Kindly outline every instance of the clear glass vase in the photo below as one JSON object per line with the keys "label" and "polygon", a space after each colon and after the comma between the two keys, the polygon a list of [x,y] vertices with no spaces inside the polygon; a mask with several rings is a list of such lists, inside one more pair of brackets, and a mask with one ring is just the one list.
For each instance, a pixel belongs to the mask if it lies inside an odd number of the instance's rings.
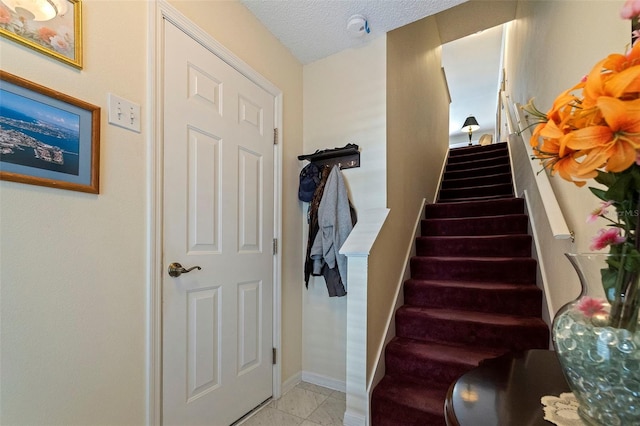
{"label": "clear glass vase", "polygon": [[[553,343],[565,376],[580,405],[578,413],[586,424],[599,426],[640,425],[640,330],[638,326],[637,304],[630,304],[635,311],[631,313],[633,317],[632,326],[621,327],[620,322],[614,320],[611,305],[606,299],[602,283],[604,274],[611,273],[610,264],[619,264],[620,259],[604,254],[566,254],[578,274],[583,288],[580,296],[560,309],[554,318],[552,328]],[[628,285],[638,286],[638,274],[633,274]],[[616,304],[615,295],[609,294],[609,298]]]}

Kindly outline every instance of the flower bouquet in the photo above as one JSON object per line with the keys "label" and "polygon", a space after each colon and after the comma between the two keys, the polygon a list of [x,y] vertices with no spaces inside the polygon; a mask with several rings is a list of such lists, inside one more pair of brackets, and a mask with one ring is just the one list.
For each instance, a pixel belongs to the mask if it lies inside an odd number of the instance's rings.
{"label": "flower bouquet", "polygon": [[[640,290],[638,286],[640,271],[640,224],[638,218],[640,211],[640,42],[636,44],[627,54],[612,54],[598,62],[582,81],[559,95],[547,113],[540,112],[531,101],[523,108],[537,119],[530,143],[536,156],[550,172],[583,187],[589,178],[603,185],[606,189],[590,187],[591,192],[602,201],[600,206],[591,213],[588,220],[592,221],[600,217],[608,221],[609,227],[600,231],[593,239],[591,250],[600,250],[608,247],[610,254],[619,256],[608,258],[608,267],[601,270],[601,279],[607,299],[611,306],[608,326],[635,331],[638,321],[638,309],[640,305]],[[610,208],[616,209],[616,216],[613,220],[607,216]]]}

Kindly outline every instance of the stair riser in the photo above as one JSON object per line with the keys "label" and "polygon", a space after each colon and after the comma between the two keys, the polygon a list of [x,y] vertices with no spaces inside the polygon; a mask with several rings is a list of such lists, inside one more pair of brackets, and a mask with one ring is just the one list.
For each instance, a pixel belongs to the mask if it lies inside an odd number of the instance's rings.
{"label": "stair riser", "polygon": [[394,403],[385,399],[376,397],[375,390],[372,399],[372,409],[371,418],[373,426],[446,426],[443,413],[436,415],[428,413],[409,407],[401,407],[401,409]]}
{"label": "stair riser", "polygon": [[428,219],[447,218],[451,219],[465,217],[479,217],[512,214],[524,214],[524,200],[519,198],[512,199],[486,202],[474,202],[450,204],[445,203],[439,204],[429,204],[425,206],[425,217]]}
{"label": "stair riser", "polygon": [[527,326],[507,326],[499,324],[490,324],[467,321],[461,321],[436,318],[414,313],[407,313],[401,309],[396,314],[396,335],[402,337],[425,341],[438,342],[480,346],[484,347],[503,348],[515,351],[525,350],[534,348],[547,349],[549,344],[548,339],[548,329],[543,327]]}
{"label": "stair riser", "polygon": [[485,196],[492,196],[500,195],[506,197],[513,197],[513,187],[510,182],[507,184],[501,184],[482,186],[476,186],[464,188],[441,189],[439,193],[439,200],[444,201],[448,199],[454,199]]}
{"label": "stair riser", "polygon": [[445,180],[442,182],[441,189],[452,189],[465,188],[475,186],[481,186],[501,184],[505,184],[512,185],[512,180],[510,174],[495,174],[497,175],[492,175],[475,178],[453,179]]}
{"label": "stair riser", "polygon": [[464,162],[470,162],[478,160],[487,159],[508,155],[508,152],[506,148],[502,148],[504,149],[498,150],[482,151],[470,154],[450,155],[446,163],[449,164]]}
{"label": "stair riser", "polygon": [[503,142],[499,142],[494,144],[482,146],[478,145],[469,146],[465,146],[451,149],[449,152],[449,158],[460,156],[469,155],[474,155],[486,152],[492,152],[497,153],[503,150],[508,152],[508,148],[507,144]]}
{"label": "stair riser", "polygon": [[505,155],[505,156],[496,157],[465,162],[454,163],[446,165],[445,170],[446,172],[463,171],[467,171],[475,169],[494,166],[509,165],[509,157]]}
{"label": "stair riser", "polygon": [[528,234],[528,218],[523,214],[518,216],[505,216],[498,219],[494,217],[488,217],[468,219],[426,219],[421,221],[421,230],[422,236],[467,236],[500,235]]}
{"label": "stair riser", "polygon": [[484,236],[436,237],[420,237],[416,239],[416,255],[421,256],[453,256],[460,257],[464,256],[507,257],[530,257],[532,240],[531,236],[527,235],[513,235],[511,236],[489,237]]}
{"label": "stair riser", "polygon": [[471,368],[467,365],[463,364],[448,363],[440,362],[436,360],[416,358],[413,354],[404,353],[400,350],[397,350],[393,349],[385,351],[385,374],[398,375],[407,375],[407,376],[440,383],[452,383]]}
{"label": "stair riser", "polygon": [[443,177],[443,181],[454,179],[474,178],[481,177],[489,175],[498,174],[510,173],[511,171],[510,166],[507,164],[500,165],[487,167],[468,169],[463,169],[452,171],[445,171]]}
{"label": "stair riser", "polygon": [[418,283],[409,280],[404,287],[404,300],[406,305],[430,308],[440,308],[444,306],[451,309],[500,314],[532,316],[540,316],[542,311],[542,303],[541,292],[535,285],[521,285],[522,289],[514,290],[510,289],[504,290],[470,288],[448,287]]}
{"label": "stair riser", "polygon": [[413,279],[436,280],[469,281],[477,282],[482,281],[511,283],[516,284],[535,284],[537,263],[534,259],[527,258],[521,259],[515,258],[508,260],[478,259],[450,260],[442,260],[438,258],[420,257],[413,257],[410,262],[411,274]]}

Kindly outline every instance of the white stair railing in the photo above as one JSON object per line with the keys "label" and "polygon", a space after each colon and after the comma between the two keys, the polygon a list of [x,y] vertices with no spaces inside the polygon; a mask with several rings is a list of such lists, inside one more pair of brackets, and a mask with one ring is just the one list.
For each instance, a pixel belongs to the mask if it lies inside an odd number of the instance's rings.
{"label": "white stair railing", "polygon": [[[573,239],[573,233],[569,228],[563,214],[550,182],[548,172],[544,170],[538,161],[532,160],[530,163],[540,195],[548,221],[555,239]],[[521,136],[527,152],[530,158],[534,157],[534,153],[529,141],[532,135],[529,122],[525,112],[518,103],[514,103],[513,115],[508,107],[509,103],[506,101],[506,97],[503,91],[503,102],[507,110],[507,117],[510,122],[509,129],[516,129]],[[515,124],[513,121],[515,114]]]}

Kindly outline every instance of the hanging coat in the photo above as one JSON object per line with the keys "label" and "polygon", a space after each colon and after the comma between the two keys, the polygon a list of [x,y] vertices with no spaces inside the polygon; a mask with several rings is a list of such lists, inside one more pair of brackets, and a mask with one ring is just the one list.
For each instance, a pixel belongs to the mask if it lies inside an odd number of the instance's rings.
{"label": "hanging coat", "polygon": [[347,288],[347,257],[339,253],[339,250],[347,238],[353,228],[352,219],[347,189],[341,172],[337,164],[332,169],[327,179],[321,201],[318,210],[318,219],[319,229],[311,249],[311,257],[314,261],[314,274],[321,274],[324,262],[331,270],[337,267],[343,286]]}

